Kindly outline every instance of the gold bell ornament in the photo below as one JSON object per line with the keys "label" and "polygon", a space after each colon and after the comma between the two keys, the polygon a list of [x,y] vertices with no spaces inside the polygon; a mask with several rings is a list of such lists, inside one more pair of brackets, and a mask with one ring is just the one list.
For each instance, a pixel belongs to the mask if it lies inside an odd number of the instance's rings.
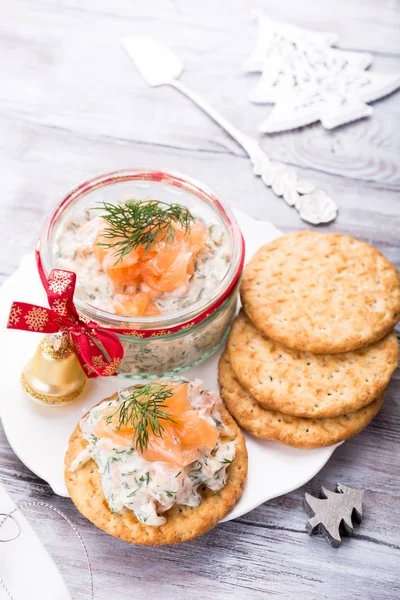
{"label": "gold bell ornament", "polygon": [[59,406],[75,400],[84,390],[87,378],[76,355],[69,333],[46,334],[41,341],[34,356],[26,366],[21,377],[21,384],[26,393],[35,401],[48,406]]}

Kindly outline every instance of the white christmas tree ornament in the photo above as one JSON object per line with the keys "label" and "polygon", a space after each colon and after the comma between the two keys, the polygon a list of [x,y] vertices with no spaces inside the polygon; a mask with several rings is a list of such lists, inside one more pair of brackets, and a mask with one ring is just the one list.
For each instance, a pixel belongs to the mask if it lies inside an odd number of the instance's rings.
{"label": "white christmas tree ornament", "polygon": [[336,34],[324,32],[315,32],[290,25],[273,21],[260,11],[255,11],[254,16],[258,22],[258,39],[254,50],[245,65],[245,72],[261,72],[261,77],[250,98],[255,103],[275,104],[274,108],[258,129],[264,133],[273,133],[303,126],[318,121],[328,130],[357,119],[371,115],[373,109],[367,104],[391,93],[400,86],[400,74],[372,73],[365,70],[371,65],[372,55],[365,53],[343,51],[332,47],[339,40]]}

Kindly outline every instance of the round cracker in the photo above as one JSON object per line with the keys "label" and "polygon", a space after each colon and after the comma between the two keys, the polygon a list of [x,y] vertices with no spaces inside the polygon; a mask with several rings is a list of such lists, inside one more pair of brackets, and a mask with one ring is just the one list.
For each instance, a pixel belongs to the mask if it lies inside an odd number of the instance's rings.
{"label": "round cracker", "polygon": [[260,333],[241,310],[234,322],[227,343],[231,365],[238,380],[261,405],[294,416],[312,418],[335,417],[354,412],[371,403],[388,384],[391,376],[398,363],[398,347],[397,338],[394,332],[369,347],[346,353],[329,355],[317,355],[290,349]]}
{"label": "round cracker", "polygon": [[370,404],[356,412],[344,416],[322,419],[312,419],[293,417],[280,412],[264,408],[242,387],[236,378],[230,364],[227,350],[220,359],[219,368],[219,379],[221,395],[228,409],[239,425],[253,435],[262,439],[279,441],[284,444],[300,448],[314,448],[332,445],[354,436],[363,430],[379,411],[383,403],[385,391],[383,392]]}
{"label": "round cracker", "polygon": [[283,236],[260,248],[245,268],[241,288],[241,297],[246,312],[258,329],[271,338],[293,349],[325,354],[351,351],[374,343],[391,331],[400,318],[400,278],[394,265],[372,246],[348,236],[306,231]]}
{"label": "round cracker", "polygon": [[[142,545],[161,545],[179,543],[201,535],[216,526],[220,520],[228,514],[241,496],[244,488],[247,471],[247,452],[243,434],[226,409],[222,406],[220,410],[222,420],[232,433],[229,437],[222,437],[222,441],[236,440],[236,456],[227,470],[228,477],[226,486],[216,493],[203,485],[198,490],[203,499],[198,507],[177,505],[164,513],[167,519],[165,524],[158,527],[146,525],[138,521],[133,512],[125,507],[121,513],[112,513],[102,491],[101,478],[96,463],[92,460],[73,473],[69,469],[72,461],[87,444],[78,423],[71,437],[65,459],[65,479],[68,491],[77,509],[89,520],[99,528],[111,535],[130,543]],[[100,402],[115,400],[119,395],[115,395]]]}

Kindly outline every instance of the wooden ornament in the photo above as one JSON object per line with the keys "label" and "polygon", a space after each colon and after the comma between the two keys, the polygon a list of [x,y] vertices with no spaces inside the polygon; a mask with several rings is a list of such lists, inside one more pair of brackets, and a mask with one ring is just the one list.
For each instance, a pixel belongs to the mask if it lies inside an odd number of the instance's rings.
{"label": "wooden ornament", "polygon": [[345,486],[341,484],[337,484],[335,493],[323,487],[322,486],[319,499],[307,493],[305,495],[305,507],[308,513],[311,517],[306,524],[306,530],[310,535],[317,532],[322,533],[326,540],[334,547],[338,547],[341,543],[341,533],[345,533],[350,536],[353,532],[353,521],[360,524],[362,517],[362,509],[363,491]]}

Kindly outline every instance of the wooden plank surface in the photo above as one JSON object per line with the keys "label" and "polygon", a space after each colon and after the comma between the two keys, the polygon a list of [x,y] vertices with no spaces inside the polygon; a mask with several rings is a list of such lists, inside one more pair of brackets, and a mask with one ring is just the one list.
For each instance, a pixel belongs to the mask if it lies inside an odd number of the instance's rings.
{"label": "wooden plank surface", "polygon": [[[258,77],[244,75],[241,69],[255,39],[255,26],[250,20],[247,0],[202,1],[156,0],[145,3],[128,0],[34,0],[3,0],[0,23],[0,131],[1,196],[0,227],[4,233],[0,263],[0,282],[14,272],[22,256],[32,249],[46,211],[70,188],[93,175],[116,168],[147,166],[181,171],[210,185],[228,202],[287,231],[305,228],[297,214],[253,176],[247,158],[230,138],[173,89],[148,89],[120,49],[119,38],[134,33],[150,34],[169,44],[185,60],[184,82],[193,87],[245,131],[252,134],[270,108],[249,104],[248,95]],[[95,529],[77,513],[69,500],[57,497],[15,457],[0,429],[0,480],[18,503],[43,498],[70,517],[82,533],[93,565],[96,599],[126,600],[136,598],[189,600],[291,598],[395,599],[399,597],[400,525],[400,376],[397,371],[391,383],[384,409],[365,432],[340,447],[326,466],[306,487],[271,501],[243,517],[182,546],[156,549],[131,548]],[[334,197],[340,208],[338,220],[323,229],[347,233],[372,242],[400,267],[400,155],[398,137],[400,122],[399,92],[374,104],[374,116],[327,133],[319,124],[260,139],[270,157],[290,163]],[[372,0],[268,1],[252,2],[273,16],[307,27],[338,32],[341,48],[374,53],[373,70],[400,71],[400,4],[395,1]],[[305,534],[304,490],[316,492],[321,484],[333,488],[337,481],[365,490],[365,518],[352,540],[346,540],[338,551],[329,547],[322,539]],[[29,508],[25,512],[54,556],[76,598],[89,598],[83,555],[67,525],[53,513],[40,508]]]}

